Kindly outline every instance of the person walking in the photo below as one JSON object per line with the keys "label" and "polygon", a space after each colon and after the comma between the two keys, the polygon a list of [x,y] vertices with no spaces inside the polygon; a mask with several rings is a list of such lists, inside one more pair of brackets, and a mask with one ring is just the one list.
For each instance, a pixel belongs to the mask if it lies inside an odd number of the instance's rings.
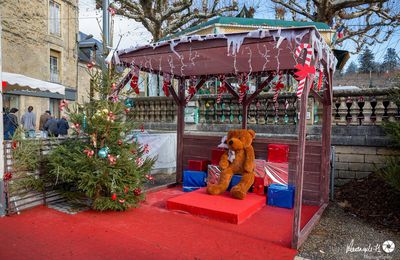
{"label": "person walking", "polygon": [[51,116],[47,121],[45,125],[44,124],[44,128],[47,132],[49,137],[58,137],[58,120],[55,118]]}
{"label": "person walking", "polygon": [[65,116],[61,116],[63,117],[59,120],[58,125],[58,134],[63,137],[66,137],[68,135],[68,131],[69,127],[68,121],[67,121]]}
{"label": "person walking", "polygon": [[27,112],[23,115],[21,119],[21,123],[25,132],[26,137],[29,138],[34,138],[35,136],[36,120],[36,116],[34,112],[31,111],[33,111],[33,107],[31,106],[28,107],[28,112]]}
{"label": "person walking", "polygon": [[13,138],[15,131],[18,127],[18,119],[16,115],[14,114],[19,111],[18,110],[17,108],[12,108],[9,113],[4,114],[3,118],[4,136],[4,140],[10,140]]}
{"label": "person walking", "polygon": [[47,132],[44,128],[44,126],[48,120],[51,116],[51,112],[48,110],[47,110],[40,116],[39,125],[39,129],[41,134],[41,138],[46,138],[48,137],[48,133]]}

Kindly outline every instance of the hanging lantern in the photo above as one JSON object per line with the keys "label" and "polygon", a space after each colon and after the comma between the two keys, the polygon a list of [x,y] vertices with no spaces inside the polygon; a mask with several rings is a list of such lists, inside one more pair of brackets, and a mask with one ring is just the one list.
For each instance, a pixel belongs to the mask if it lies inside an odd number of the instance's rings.
{"label": "hanging lantern", "polygon": [[131,108],[134,106],[134,100],[131,98],[127,98],[124,103],[126,107]]}
{"label": "hanging lantern", "polygon": [[109,148],[108,147],[105,147],[101,148],[98,152],[98,156],[103,159],[106,158],[107,158],[109,152]]}

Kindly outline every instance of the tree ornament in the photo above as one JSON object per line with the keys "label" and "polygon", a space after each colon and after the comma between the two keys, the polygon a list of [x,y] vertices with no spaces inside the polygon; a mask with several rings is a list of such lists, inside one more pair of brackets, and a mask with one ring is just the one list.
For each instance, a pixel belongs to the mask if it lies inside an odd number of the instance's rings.
{"label": "tree ornament", "polygon": [[138,96],[139,94],[138,78],[138,76],[137,75],[133,75],[131,79],[130,85],[131,87]]}
{"label": "tree ornament", "polygon": [[138,154],[137,153],[137,151],[138,150],[135,149],[131,150],[131,153],[134,155]]}
{"label": "tree ornament", "polygon": [[109,152],[109,148],[108,147],[105,147],[101,148],[98,152],[98,156],[103,159],[107,158]]}
{"label": "tree ornament", "polygon": [[110,16],[114,16],[116,14],[116,10],[110,6],[111,7],[108,7],[107,11],[108,9],[108,12],[112,15]]}
{"label": "tree ornament", "polygon": [[117,194],[115,193],[113,193],[111,197],[111,198],[114,202],[117,198]]}
{"label": "tree ornament", "polygon": [[115,103],[116,103],[120,100],[119,99],[118,95],[114,95],[110,97],[112,102]]}
{"label": "tree ornament", "polygon": [[136,158],[136,161],[135,161],[138,167],[141,167],[144,163],[144,159],[140,157]]}
{"label": "tree ornament", "polygon": [[295,72],[296,81],[297,80],[299,81],[298,86],[297,93],[297,97],[300,99],[304,89],[305,82],[307,77],[311,77],[308,75],[314,75],[316,71],[314,66],[310,66],[311,62],[312,54],[313,50],[310,44],[306,43],[302,43],[296,48],[295,55],[297,59],[304,48],[306,51],[306,56],[305,63],[304,65],[298,64],[294,67],[299,71]]}
{"label": "tree ornament", "polygon": [[12,179],[12,173],[11,172],[8,172],[4,173],[3,179],[4,181],[8,181]]}
{"label": "tree ornament", "polygon": [[150,181],[154,181],[154,177],[150,175],[145,175],[146,179],[148,179]]}
{"label": "tree ornament", "polygon": [[89,70],[93,68],[95,64],[95,63],[96,62],[92,61],[88,63],[87,66],[87,67]]}
{"label": "tree ornament", "polygon": [[116,117],[113,113],[114,112],[110,111],[107,116],[107,121],[108,121],[115,122],[113,121],[117,118]]}
{"label": "tree ornament", "polygon": [[109,154],[107,155],[110,165],[115,165],[116,164],[117,158],[114,156]]}
{"label": "tree ornament", "polygon": [[125,108],[125,112],[127,115],[130,111],[130,109],[129,108]]}
{"label": "tree ornament", "polygon": [[124,199],[120,199],[118,200],[121,204],[125,203],[126,200]]}
{"label": "tree ornament", "polygon": [[97,137],[96,133],[93,133],[91,136],[91,140],[94,148],[98,147],[97,146]]}
{"label": "tree ornament", "polygon": [[129,98],[125,99],[124,103],[126,107],[131,108],[134,106],[134,100],[132,98]]}
{"label": "tree ornament", "polygon": [[129,187],[125,186],[124,191],[125,194],[129,192]]}
{"label": "tree ornament", "polygon": [[124,142],[120,139],[117,141],[118,145],[122,145],[123,143]]}
{"label": "tree ornament", "polygon": [[83,129],[86,129],[87,123],[87,117],[85,112],[83,116],[82,125]]}
{"label": "tree ornament", "polygon": [[144,128],[144,124],[141,124],[140,129],[142,133],[143,133],[145,129]]}
{"label": "tree ornament", "polygon": [[18,141],[14,140],[12,142],[12,148],[14,151],[17,147],[17,142]]}
{"label": "tree ornament", "polygon": [[116,89],[116,83],[112,83],[111,85],[111,89],[114,90]]}
{"label": "tree ornament", "polygon": [[150,149],[148,144],[145,144],[144,149],[143,148],[144,153],[148,154],[150,150]]}
{"label": "tree ornament", "polygon": [[139,188],[135,188],[133,191],[133,192],[135,196],[139,196],[141,194],[142,190]]}
{"label": "tree ornament", "polygon": [[94,151],[89,149],[85,149],[84,152],[89,158],[92,158],[93,154],[94,156]]}

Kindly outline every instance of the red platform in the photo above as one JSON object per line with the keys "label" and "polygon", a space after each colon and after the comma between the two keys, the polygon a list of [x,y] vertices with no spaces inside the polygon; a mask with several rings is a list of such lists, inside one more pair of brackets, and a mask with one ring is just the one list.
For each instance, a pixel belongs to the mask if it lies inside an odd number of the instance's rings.
{"label": "red platform", "polygon": [[250,193],[249,192],[245,200],[239,200],[232,197],[229,192],[225,192],[223,195],[217,196],[213,196],[206,193],[205,187],[201,189],[172,198],[168,199],[166,205],[169,210],[175,210],[187,212],[194,215],[203,216],[214,219],[236,224],[240,224],[257,212],[266,205],[266,197]]}

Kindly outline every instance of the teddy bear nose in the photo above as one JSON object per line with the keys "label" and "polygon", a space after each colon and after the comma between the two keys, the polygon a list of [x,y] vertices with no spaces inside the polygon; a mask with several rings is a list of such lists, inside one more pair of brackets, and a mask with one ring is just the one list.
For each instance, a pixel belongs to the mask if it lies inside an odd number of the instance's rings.
{"label": "teddy bear nose", "polygon": [[232,145],[233,143],[233,141],[231,139],[229,142],[229,145]]}

